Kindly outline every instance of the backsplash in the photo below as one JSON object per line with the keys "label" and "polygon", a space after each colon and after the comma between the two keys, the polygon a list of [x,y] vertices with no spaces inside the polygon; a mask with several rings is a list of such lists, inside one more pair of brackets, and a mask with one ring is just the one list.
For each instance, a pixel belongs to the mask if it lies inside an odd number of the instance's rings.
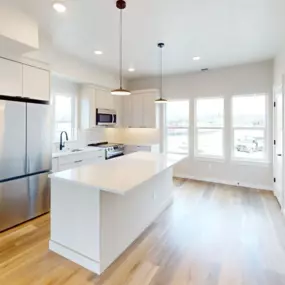
{"label": "backsplash", "polygon": [[[98,127],[87,130],[82,131],[78,131],[78,140],[74,141],[67,141],[65,144],[65,150],[73,149],[78,148],[82,148],[86,146],[91,143],[96,143],[105,141],[115,143],[120,143],[133,145],[146,144],[159,144],[159,129],[149,129],[143,128],[145,129],[125,128],[127,129],[121,128],[103,128]],[[59,152],[59,142],[55,142],[57,143],[53,143],[53,152]]]}

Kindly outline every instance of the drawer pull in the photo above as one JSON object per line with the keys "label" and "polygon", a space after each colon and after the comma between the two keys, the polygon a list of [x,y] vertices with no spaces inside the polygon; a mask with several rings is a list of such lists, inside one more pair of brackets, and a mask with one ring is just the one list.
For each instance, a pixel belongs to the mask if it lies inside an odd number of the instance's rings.
{"label": "drawer pull", "polygon": [[79,161],[74,161],[74,163],[79,163],[83,161],[84,160],[77,160]]}

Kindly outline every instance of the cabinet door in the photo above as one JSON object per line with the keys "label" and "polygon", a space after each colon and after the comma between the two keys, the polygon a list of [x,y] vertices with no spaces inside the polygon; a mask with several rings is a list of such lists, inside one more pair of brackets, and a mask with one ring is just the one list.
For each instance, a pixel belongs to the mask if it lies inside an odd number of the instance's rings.
{"label": "cabinet door", "polygon": [[156,95],[152,94],[153,93],[147,94],[147,93],[143,95],[143,126],[147,128],[155,128],[157,127],[156,118],[156,107],[155,103]]}
{"label": "cabinet door", "polygon": [[22,83],[23,65],[19,63],[4,59],[0,58],[0,95],[17,96],[23,96]]}
{"label": "cabinet door", "polygon": [[97,89],[96,92],[96,108],[109,109],[114,109],[113,94],[112,96],[110,92],[103,90]]}
{"label": "cabinet door", "polygon": [[94,127],[96,123],[95,114],[95,107],[96,109],[95,102],[95,90],[93,87],[85,86],[81,89],[80,94],[80,125],[81,129],[88,129]]}
{"label": "cabinet door", "polygon": [[132,109],[132,127],[137,128],[145,127],[143,125],[143,97],[141,94],[131,95]]}
{"label": "cabinet door", "polygon": [[59,171],[58,166],[58,158],[53,158],[52,161],[52,172],[58,172]]}
{"label": "cabinet door", "polygon": [[116,110],[117,118],[117,122],[116,127],[123,127],[123,100],[122,96],[113,96],[114,109]]}
{"label": "cabinet door", "polygon": [[33,99],[44,100],[48,101],[50,98],[50,74],[48,71],[33,67],[25,65],[23,65],[23,95],[24,97],[28,97]]}
{"label": "cabinet door", "polygon": [[128,128],[132,127],[132,105],[131,96],[127,96],[123,98],[122,97],[123,103],[123,126]]}

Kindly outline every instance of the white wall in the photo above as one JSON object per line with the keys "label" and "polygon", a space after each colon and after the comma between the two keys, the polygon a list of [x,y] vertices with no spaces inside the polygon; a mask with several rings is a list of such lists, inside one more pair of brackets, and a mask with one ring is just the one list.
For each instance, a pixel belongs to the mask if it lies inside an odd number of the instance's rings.
{"label": "white wall", "polygon": [[[194,109],[193,98],[198,97],[210,97],[221,96],[225,97],[225,106],[229,106],[232,95],[264,93],[269,94],[269,106],[268,123],[270,127],[269,138],[270,143],[272,140],[272,105],[273,65],[273,61],[263,61],[265,62],[254,63],[208,71],[203,73],[202,72],[186,74],[174,76],[168,76],[164,78],[163,96],[169,99],[189,99],[191,103],[191,123],[194,119]],[[230,146],[226,147],[225,160],[221,162],[195,159],[193,153],[194,131],[192,126],[190,133],[191,152],[188,160],[176,167],[175,174],[179,176],[226,183],[231,184],[235,184],[266,189],[272,189],[272,152],[270,146],[269,160],[269,164],[256,164],[252,165],[243,163],[232,162],[230,158]],[[135,79],[128,82],[128,88],[133,90],[152,88],[158,88],[159,84],[159,80],[156,76],[152,78]],[[230,128],[225,128],[227,139],[229,143]]]}
{"label": "white wall", "polygon": [[274,85],[276,86],[281,85],[282,81],[282,75],[285,75],[285,47],[284,50],[277,55],[274,60]]}
{"label": "white wall", "polygon": [[17,53],[21,52],[25,52],[33,50],[38,49],[39,45],[38,28],[38,24],[31,18],[19,11],[1,5],[0,10],[0,37],[1,41],[0,50],[2,52],[10,52],[12,51]]}

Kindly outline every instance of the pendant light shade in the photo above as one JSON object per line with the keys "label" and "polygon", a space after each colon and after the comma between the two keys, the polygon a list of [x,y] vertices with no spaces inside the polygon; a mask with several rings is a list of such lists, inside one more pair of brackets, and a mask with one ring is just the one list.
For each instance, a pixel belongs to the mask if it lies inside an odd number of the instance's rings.
{"label": "pendant light shade", "polygon": [[116,6],[120,11],[120,41],[119,45],[120,55],[120,60],[119,64],[120,70],[120,88],[111,91],[112,96],[113,95],[122,96],[126,96],[131,94],[131,92],[130,91],[123,88],[122,85],[123,78],[122,73],[123,54],[123,38],[122,40],[123,34],[123,22],[122,13],[124,8],[125,10],[126,6],[126,2],[123,0],[117,0],[116,5]]}
{"label": "pendant light shade", "polygon": [[159,104],[163,104],[167,103],[167,101],[165,98],[164,100],[162,96],[163,90],[163,56],[162,52],[163,52],[162,50],[165,45],[164,43],[158,43],[158,47],[159,47],[161,51],[160,62],[161,75],[160,76],[160,98],[155,100],[155,103]]}
{"label": "pendant light shade", "polygon": [[128,90],[121,88],[117,89],[115,89],[111,91],[112,96],[113,95],[122,96],[127,96],[131,94],[132,93]]}

